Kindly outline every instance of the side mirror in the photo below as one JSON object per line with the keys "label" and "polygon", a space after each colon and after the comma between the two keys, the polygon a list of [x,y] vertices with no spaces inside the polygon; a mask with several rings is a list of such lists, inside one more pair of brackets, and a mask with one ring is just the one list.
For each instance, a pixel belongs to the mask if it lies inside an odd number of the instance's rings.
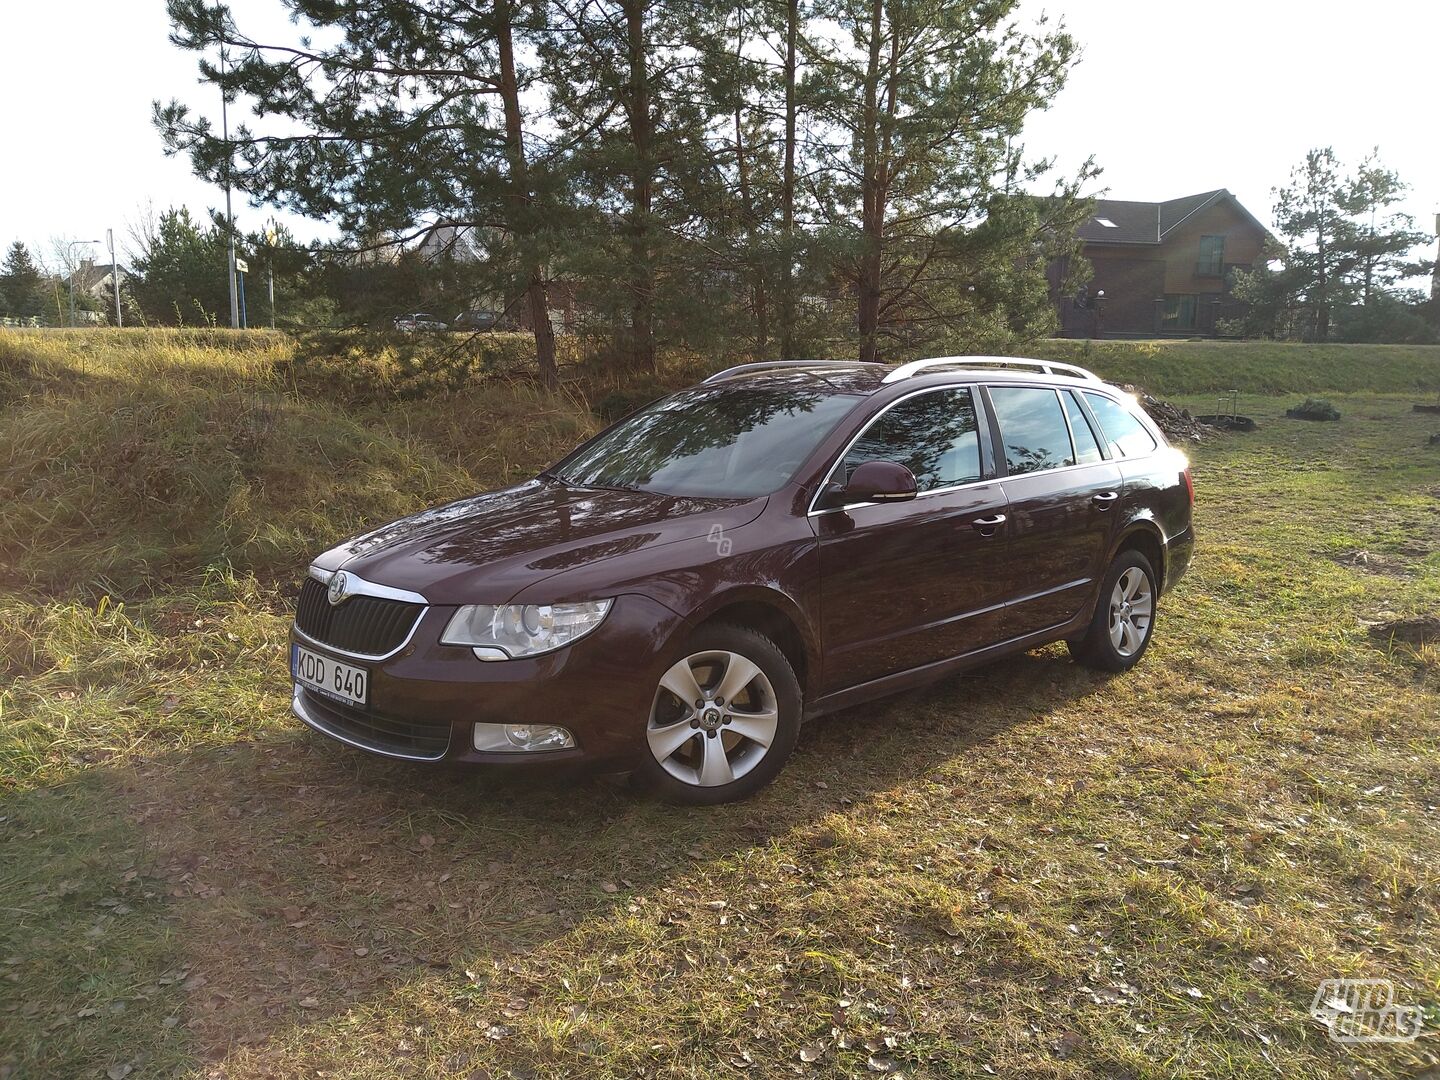
{"label": "side mirror", "polygon": [[860,464],[851,474],[845,486],[836,483],[828,484],[821,501],[823,509],[864,502],[900,502],[914,499],[917,494],[917,485],[914,475],[906,466],[891,461],[871,461]]}

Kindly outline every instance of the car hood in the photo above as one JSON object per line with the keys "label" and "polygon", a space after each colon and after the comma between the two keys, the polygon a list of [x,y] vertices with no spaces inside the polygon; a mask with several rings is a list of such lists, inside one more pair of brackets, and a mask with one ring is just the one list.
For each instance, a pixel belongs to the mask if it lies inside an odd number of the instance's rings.
{"label": "car hood", "polygon": [[[754,520],[764,508],[767,498],[742,500],[690,498],[638,491],[573,487],[548,480],[533,480],[504,490],[477,495],[407,517],[343,542],[314,561],[322,570],[346,569],[373,583],[420,593],[434,604],[505,603],[519,591],[552,575],[609,559],[643,560],[649,549],[710,534],[713,529],[734,530]],[[634,577],[633,565],[624,576]]]}

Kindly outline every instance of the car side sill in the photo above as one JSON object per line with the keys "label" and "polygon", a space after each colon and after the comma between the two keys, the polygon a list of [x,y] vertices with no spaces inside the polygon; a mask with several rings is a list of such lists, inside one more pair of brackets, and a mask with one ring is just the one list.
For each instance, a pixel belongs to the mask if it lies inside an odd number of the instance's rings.
{"label": "car side sill", "polygon": [[804,716],[806,720],[929,684],[954,674],[989,663],[1009,655],[1026,651],[1066,638],[1083,629],[1090,619],[1092,611],[1081,612],[1069,622],[969,653],[898,672],[826,695],[806,705]]}

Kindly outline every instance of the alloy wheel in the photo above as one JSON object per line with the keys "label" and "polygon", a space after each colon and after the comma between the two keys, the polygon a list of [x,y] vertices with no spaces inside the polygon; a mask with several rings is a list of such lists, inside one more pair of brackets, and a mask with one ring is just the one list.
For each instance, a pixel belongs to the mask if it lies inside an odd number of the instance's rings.
{"label": "alloy wheel", "polygon": [[746,657],[733,651],[709,650],[689,655],[671,666],[660,680],[646,733],[650,752],[665,771],[680,782],[699,787],[719,787],[745,776],[762,761],[777,736],[779,713],[776,692],[764,670]]}
{"label": "alloy wheel", "polygon": [[1142,648],[1148,636],[1154,613],[1154,597],[1150,579],[1139,567],[1131,566],[1122,573],[1112,591],[1109,609],[1109,630],[1111,643],[1121,657],[1132,657]]}

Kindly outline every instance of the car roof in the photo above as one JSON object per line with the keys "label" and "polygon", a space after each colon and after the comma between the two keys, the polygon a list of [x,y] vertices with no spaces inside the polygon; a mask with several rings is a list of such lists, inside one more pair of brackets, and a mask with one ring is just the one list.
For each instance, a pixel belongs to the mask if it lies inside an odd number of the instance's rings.
{"label": "car roof", "polygon": [[[1019,365],[1070,366],[1055,362],[1031,360],[1024,358],[954,357],[909,364],[893,365],[855,361],[830,361],[818,360],[765,362],[741,365],[711,375],[702,385],[746,385],[750,386],[822,382],[843,393],[870,395],[892,385],[902,385],[915,388],[977,381],[1033,383],[1037,381],[1092,390],[1113,390],[1111,386],[1083,369],[1071,368],[1082,375],[1023,368]],[[1009,362],[1018,366],[1000,366]]]}

